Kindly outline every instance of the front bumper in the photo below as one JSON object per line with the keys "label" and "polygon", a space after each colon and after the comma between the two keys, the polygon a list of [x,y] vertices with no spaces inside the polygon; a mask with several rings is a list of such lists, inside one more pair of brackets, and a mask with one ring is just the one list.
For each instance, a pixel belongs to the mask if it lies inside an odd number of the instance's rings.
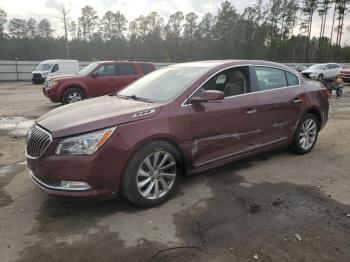
{"label": "front bumper", "polygon": [[339,74],[339,77],[343,79],[344,83],[350,83],[350,74],[345,74],[347,75],[343,74]]}
{"label": "front bumper", "polygon": [[35,176],[31,170],[29,170],[29,177],[33,183],[34,184],[41,189],[52,195],[62,196],[89,197],[93,197],[98,196],[98,191],[96,190],[90,189],[86,190],[86,189],[82,190],[78,189],[68,189],[60,187],[56,182],[48,180],[45,181]]}
{"label": "front bumper", "polygon": [[40,76],[33,76],[32,78],[32,82],[36,84],[39,83],[37,84],[41,83],[44,83],[46,79],[46,77]]}
{"label": "front bumper", "polygon": [[52,102],[57,103],[61,102],[60,96],[57,92],[56,88],[51,88],[43,87],[43,94],[52,101]]}
{"label": "front bumper", "polygon": [[[27,163],[30,171],[29,176],[33,183],[38,187],[51,195],[84,198],[111,198],[117,195],[119,190],[119,183],[124,167],[132,153],[131,151],[118,149],[115,143],[118,143],[118,138],[116,139],[110,139],[102,148],[92,155],[82,156],[63,156],[54,154],[58,141],[54,139],[43,155],[36,159],[31,158],[27,156]],[[86,190],[76,189],[68,189],[60,187],[60,181],[79,181],[86,182],[91,188]]]}

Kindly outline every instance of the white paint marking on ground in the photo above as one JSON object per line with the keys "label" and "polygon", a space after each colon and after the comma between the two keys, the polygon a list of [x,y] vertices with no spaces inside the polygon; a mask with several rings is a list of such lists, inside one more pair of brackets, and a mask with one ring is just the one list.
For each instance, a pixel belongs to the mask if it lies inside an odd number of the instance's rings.
{"label": "white paint marking on ground", "polygon": [[4,130],[8,132],[10,135],[19,136],[25,136],[29,128],[34,124],[34,120],[29,119],[22,117],[0,117],[0,130]]}

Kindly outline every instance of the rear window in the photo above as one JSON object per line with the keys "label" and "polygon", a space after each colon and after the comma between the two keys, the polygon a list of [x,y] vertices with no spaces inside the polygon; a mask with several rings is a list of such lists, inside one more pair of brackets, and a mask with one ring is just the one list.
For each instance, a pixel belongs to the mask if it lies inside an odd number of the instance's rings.
{"label": "rear window", "polygon": [[137,75],[137,72],[135,66],[131,64],[120,64],[118,65],[117,66],[117,75]]}
{"label": "rear window", "polygon": [[155,70],[154,67],[148,64],[139,64],[141,68],[141,69],[145,75],[146,74],[147,74]]}
{"label": "rear window", "polygon": [[261,91],[266,90],[274,89],[284,87],[288,86],[287,85],[287,83],[285,75],[284,70],[274,68],[266,67],[255,67],[257,78],[259,88]]}
{"label": "rear window", "polygon": [[287,80],[288,86],[292,86],[299,85],[299,80],[297,76],[295,74],[285,71],[286,76]]}

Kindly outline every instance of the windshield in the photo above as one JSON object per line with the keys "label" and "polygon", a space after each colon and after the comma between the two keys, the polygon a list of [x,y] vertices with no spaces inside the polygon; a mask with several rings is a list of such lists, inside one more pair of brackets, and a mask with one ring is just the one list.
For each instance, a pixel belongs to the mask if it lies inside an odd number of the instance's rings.
{"label": "windshield", "polygon": [[80,70],[78,74],[82,75],[83,76],[89,75],[99,64],[96,62],[94,63],[92,63],[87,66],[81,70]]}
{"label": "windshield", "polygon": [[35,71],[50,71],[50,70],[52,66],[52,64],[39,64],[36,69]]}
{"label": "windshield", "polygon": [[313,66],[309,67],[309,70],[323,70],[323,69],[325,65],[326,64],[314,64],[316,65],[311,65]]}
{"label": "windshield", "polygon": [[211,68],[170,67],[168,67],[161,69],[157,70],[145,76],[139,80],[133,83],[121,91],[116,94],[120,96],[142,98],[142,99],[161,103],[171,101],[183,92],[187,88],[197,79]]}

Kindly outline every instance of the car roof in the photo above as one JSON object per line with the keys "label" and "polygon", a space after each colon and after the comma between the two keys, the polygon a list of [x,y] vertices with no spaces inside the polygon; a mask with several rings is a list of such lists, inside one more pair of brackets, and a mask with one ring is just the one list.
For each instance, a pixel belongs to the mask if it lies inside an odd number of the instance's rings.
{"label": "car roof", "polygon": [[45,60],[39,63],[50,63],[65,62],[78,62],[77,60],[61,59],[52,59],[48,60]]}
{"label": "car roof", "polygon": [[151,62],[142,61],[126,60],[108,60],[104,61],[96,61],[96,63],[101,63],[99,64],[106,63],[134,63],[149,64],[154,64]]}
{"label": "car roof", "polygon": [[218,68],[222,68],[232,66],[248,65],[276,67],[285,69],[290,71],[294,71],[294,70],[287,66],[282,64],[263,60],[239,60],[234,59],[230,60],[212,60],[200,61],[183,63],[171,65],[173,67],[194,67],[213,68],[211,69]]}

